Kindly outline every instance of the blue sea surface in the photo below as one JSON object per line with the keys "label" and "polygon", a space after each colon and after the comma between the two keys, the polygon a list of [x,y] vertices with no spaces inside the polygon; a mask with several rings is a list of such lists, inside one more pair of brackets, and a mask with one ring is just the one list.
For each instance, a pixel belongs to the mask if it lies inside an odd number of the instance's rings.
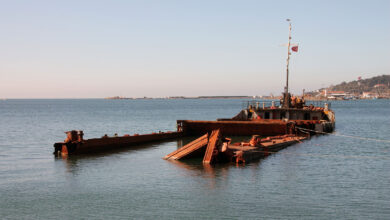
{"label": "blue sea surface", "polygon": [[167,154],[181,146],[185,140],[176,140],[131,147],[119,151],[83,156],[71,156],[66,159],[53,157],[53,143],[65,140],[64,132],[73,129],[83,130],[86,138],[100,137],[104,135],[144,133],[176,130],[176,119],[209,120],[234,117],[241,109],[243,100],[231,99],[138,100],[71,99],[59,100],[0,100],[0,219],[7,219],[390,219],[390,100],[378,100],[334,101],[332,107],[336,115],[336,130],[333,135],[316,136],[307,141],[290,147],[259,161],[242,166],[227,164],[205,167],[197,160],[181,162],[172,162],[161,159]]}

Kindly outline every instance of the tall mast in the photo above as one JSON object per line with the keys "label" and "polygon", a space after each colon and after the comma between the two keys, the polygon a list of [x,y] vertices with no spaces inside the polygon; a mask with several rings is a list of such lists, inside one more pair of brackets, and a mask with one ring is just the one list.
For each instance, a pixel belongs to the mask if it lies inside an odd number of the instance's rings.
{"label": "tall mast", "polygon": [[286,19],[289,24],[289,30],[288,47],[287,65],[286,66],[286,83],[283,100],[283,106],[281,107],[288,108],[290,107],[290,97],[288,85],[289,73],[289,63],[291,52],[290,54],[291,38],[291,28],[292,30],[290,19]]}
{"label": "tall mast", "polygon": [[291,32],[292,28],[291,24],[290,19],[287,19],[287,20],[289,23],[289,30],[288,47],[288,53],[286,69],[286,82],[285,93],[288,94],[289,86],[289,63],[291,52],[290,53],[291,39]]}

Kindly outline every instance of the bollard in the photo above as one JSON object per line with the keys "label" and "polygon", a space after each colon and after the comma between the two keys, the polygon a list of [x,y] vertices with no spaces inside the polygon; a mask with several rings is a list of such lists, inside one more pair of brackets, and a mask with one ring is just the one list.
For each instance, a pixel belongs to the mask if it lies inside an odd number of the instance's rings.
{"label": "bollard", "polygon": [[84,134],[82,130],[78,130],[80,131],[77,131],[78,137],[78,141],[81,142],[83,141],[83,138]]}

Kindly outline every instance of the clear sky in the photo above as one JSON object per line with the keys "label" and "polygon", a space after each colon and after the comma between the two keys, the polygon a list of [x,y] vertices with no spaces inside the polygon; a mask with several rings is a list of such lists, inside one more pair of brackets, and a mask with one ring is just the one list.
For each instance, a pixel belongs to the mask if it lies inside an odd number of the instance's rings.
{"label": "clear sky", "polygon": [[177,0],[103,1],[93,0],[39,1],[10,1],[0,1],[0,98],[91,98],[112,96],[143,97],[222,95],[280,95],[285,83],[285,68],[287,49],[282,46],[288,39],[288,24],[285,19],[290,18],[293,24],[293,42],[299,43],[299,52],[292,54],[290,70],[290,86],[293,93],[301,93],[301,89],[311,90],[355,79],[359,76],[365,78],[390,73],[390,1],[367,0],[363,1],[330,0],[286,1],[247,1]]}

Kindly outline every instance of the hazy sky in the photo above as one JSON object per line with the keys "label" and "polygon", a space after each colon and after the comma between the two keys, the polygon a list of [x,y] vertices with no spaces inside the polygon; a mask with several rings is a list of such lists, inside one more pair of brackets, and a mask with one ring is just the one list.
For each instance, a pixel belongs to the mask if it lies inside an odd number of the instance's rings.
{"label": "hazy sky", "polygon": [[135,97],[150,96],[154,97],[182,95],[187,96],[214,95],[258,95],[281,94],[285,81],[286,47],[282,46],[288,39],[288,23],[284,20],[291,17],[293,24],[293,42],[299,43],[299,52],[292,54],[290,86],[293,93],[301,93],[301,89],[311,90],[345,81],[355,80],[359,76],[365,78],[390,73],[390,1],[367,0],[363,1],[328,0],[292,1],[226,1],[199,0],[121,1],[70,1],[9,0],[0,2],[0,98],[75,98],[119,96]]}

